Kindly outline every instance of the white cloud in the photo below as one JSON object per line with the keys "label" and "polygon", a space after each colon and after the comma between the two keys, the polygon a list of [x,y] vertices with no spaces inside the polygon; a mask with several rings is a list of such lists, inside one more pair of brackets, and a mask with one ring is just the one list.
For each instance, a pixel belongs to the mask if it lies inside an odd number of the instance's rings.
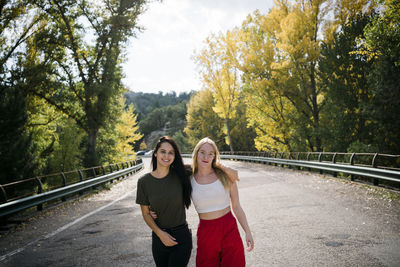
{"label": "white cloud", "polygon": [[160,91],[165,92],[176,91],[177,93],[200,89],[201,85],[198,79],[194,62],[190,59],[195,49],[199,51],[205,38],[212,33],[224,32],[229,29],[240,25],[247,15],[257,9],[263,10],[265,13],[272,5],[272,1],[252,0],[248,1],[242,0],[165,0],[161,2],[154,2],[150,4],[147,11],[141,15],[140,23],[145,29],[144,33],[139,33],[137,39],[132,39],[127,50],[127,61],[124,66],[125,76],[124,82],[130,90],[156,93]]}

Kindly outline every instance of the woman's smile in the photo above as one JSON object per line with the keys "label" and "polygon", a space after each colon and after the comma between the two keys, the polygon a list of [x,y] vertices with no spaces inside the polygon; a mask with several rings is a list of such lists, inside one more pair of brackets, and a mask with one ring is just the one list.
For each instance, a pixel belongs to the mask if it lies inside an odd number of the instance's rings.
{"label": "woman's smile", "polygon": [[173,147],[168,143],[167,142],[163,142],[155,155],[157,159],[157,162],[166,167],[167,167],[170,165],[171,165],[175,158],[175,155]]}

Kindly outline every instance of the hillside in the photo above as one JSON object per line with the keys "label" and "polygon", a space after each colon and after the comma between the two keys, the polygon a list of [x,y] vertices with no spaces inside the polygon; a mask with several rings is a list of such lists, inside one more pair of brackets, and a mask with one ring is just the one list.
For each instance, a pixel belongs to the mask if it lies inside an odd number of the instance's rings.
{"label": "hillside", "polygon": [[[165,94],[161,92],[157,94],[152,93],[134,92],[128,91],[125,96],[128,105],[132,103],[134,104],[136,114],[138,114],[139,130],[144,136],[143,138],[148,148],[151,148],[159,137],[163,135],[168,135],[174,138],[175,140],[183,151],[187,146],[185,139],[183,135],[183,130],[186,124],[187,104],[193,92],[187,93],[182,93],[178,95],[174,92]],[[135,150],[139,150],[140,141],[135,146]]]}

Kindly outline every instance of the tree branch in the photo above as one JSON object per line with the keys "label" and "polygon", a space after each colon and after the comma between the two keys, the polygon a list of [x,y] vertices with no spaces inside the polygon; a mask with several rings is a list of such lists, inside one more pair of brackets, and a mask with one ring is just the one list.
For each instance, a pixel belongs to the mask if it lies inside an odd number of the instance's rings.
{"label": "tree branch", "polygon": [[70,110],[69,108],[59,104],[59,103],[54,100],[35,90],[33,90],[28,92],[43,99],[51,105],[55,107],[55,108],[63,113],[69,117],[73,118],[79,127],[80,126],[84,131],[88,131],[87,130],[82,120],[78,116],[77,114],[71,112],[71,108]]}

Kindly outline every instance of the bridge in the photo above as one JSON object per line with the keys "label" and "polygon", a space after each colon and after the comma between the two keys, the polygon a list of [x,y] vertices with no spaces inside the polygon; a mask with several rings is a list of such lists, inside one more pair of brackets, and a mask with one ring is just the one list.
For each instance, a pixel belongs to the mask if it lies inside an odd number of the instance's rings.
{"label": "bridge", "polygon": [[[255,241],[255,250],[246,253],[247,266],[400,266],[400,196],[398,192],[314,173],[294,170],[275,166],[235,161],[224,161],[225,164],[238,170],[240,178],[239,189],[241,203],[246,213]],[[150,164],[149,159],[144,159],[145,169],[113,185],[109,190],[67,201],[38,213],[28,218],[13,218],[23,221],[10,231],[2,231],[0,239],[0,266],[154,266],[151,251],[151,237],[150,230],[143,221],[140,208],[135,202],[137,179],[149,169]],[[195,267],[197,216],[193,206],[187,212],[188,221],[193,234],[194,247],[189,265]]]}

